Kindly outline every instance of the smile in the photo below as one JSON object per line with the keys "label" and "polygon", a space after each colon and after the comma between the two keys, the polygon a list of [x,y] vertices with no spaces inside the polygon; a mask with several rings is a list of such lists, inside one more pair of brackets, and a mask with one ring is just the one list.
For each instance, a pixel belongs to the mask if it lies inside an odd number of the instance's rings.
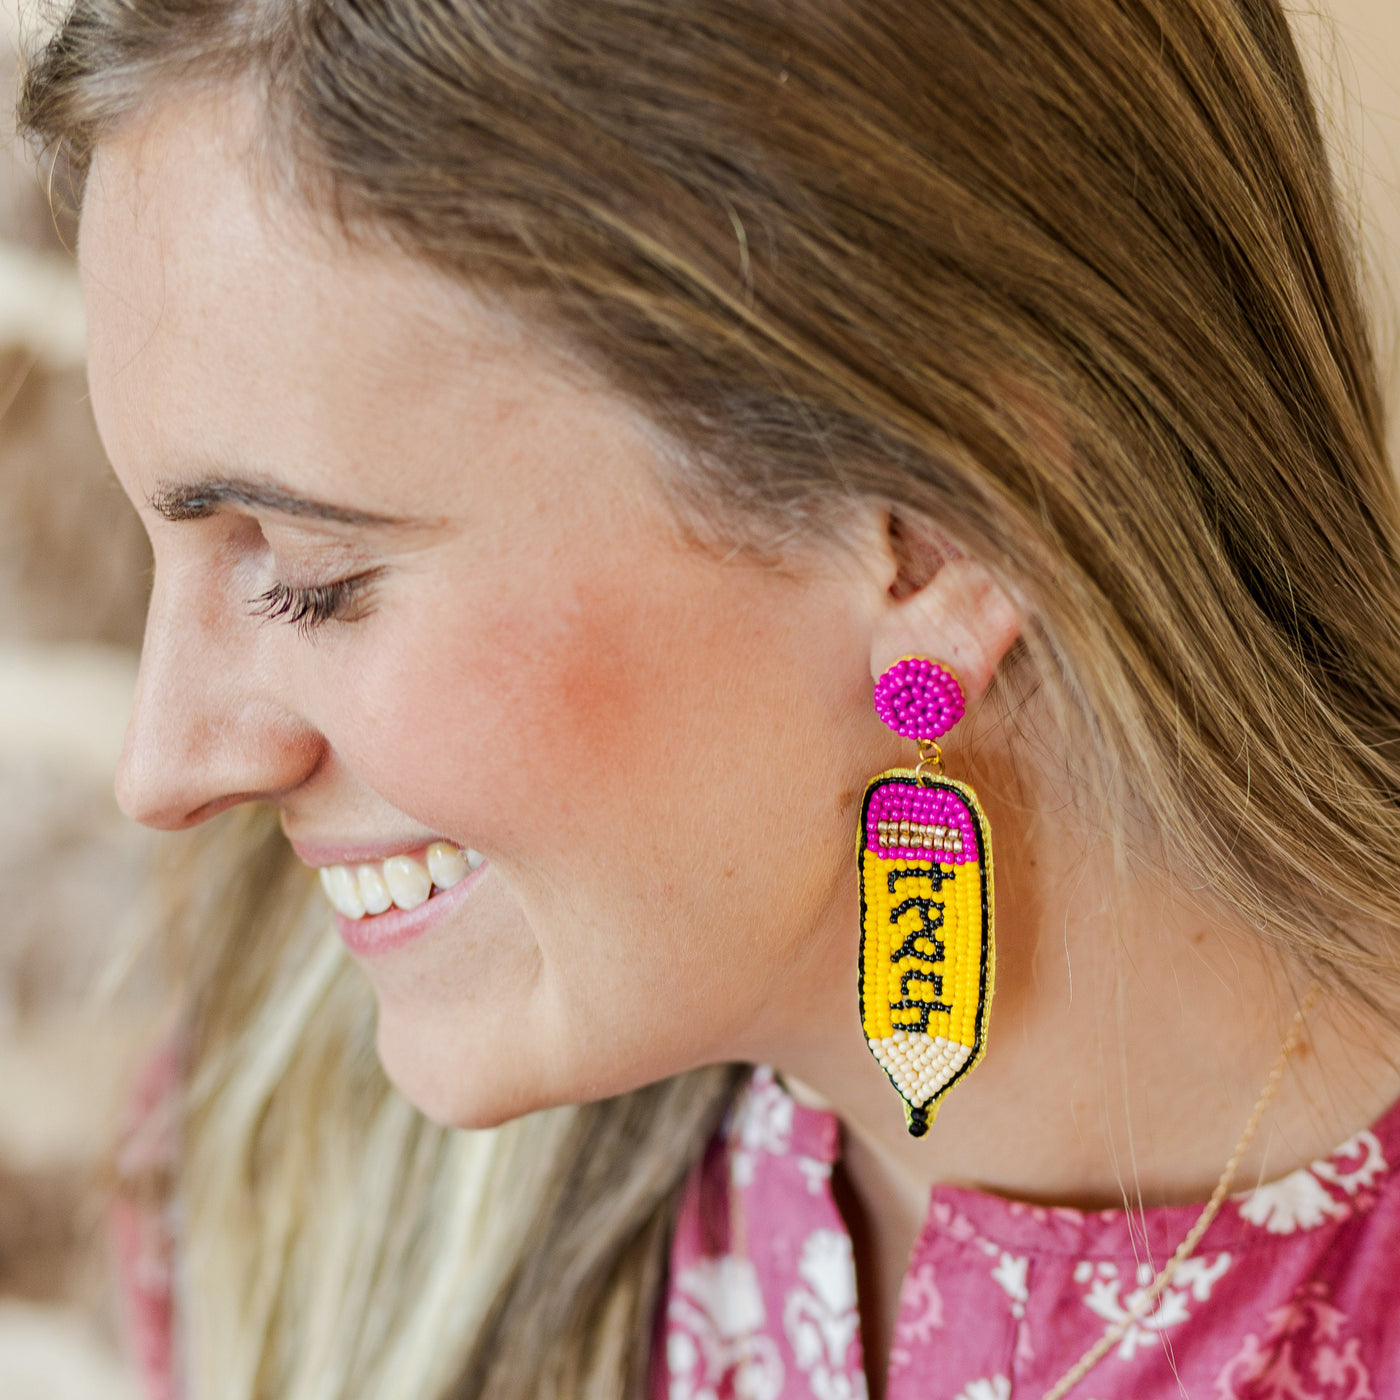
{"label": "smile", "polygon": [[343,917],[353,921],[382,914],[392,908],[407,911],[418,908],[436,894],[455,887],[485,861],[478,852],[439,841],[428,846],[422,860],[413,855],[400,854],[376,863],[324,866],[319,869],[320,882],[330,904]]}

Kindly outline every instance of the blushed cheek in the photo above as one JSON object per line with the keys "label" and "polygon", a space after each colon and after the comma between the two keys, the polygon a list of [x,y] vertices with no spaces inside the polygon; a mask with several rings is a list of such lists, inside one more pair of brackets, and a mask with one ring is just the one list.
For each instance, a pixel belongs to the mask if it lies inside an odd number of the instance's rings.
{"label": "blushed cheek", "polygon": [[534,640],[546,655],[518,658],[517,709],[580,791],[586,791],[600,818],[622,823],[661,819],[670,805],[654,788],[679,785],[699,767],[710,774],[746,738],[755,718],[755,699],[771,684],[761,630],[773,603],[762,577],[738,567],[725,569],[703,559],[663,553],[574,579],[567,608],[556,613],[549,633]]}
{"label": "blushed cheek", "polygon": [[586,821],[608,787],[626,790],[629,770],[649,743],[661,741],[657,687],[664,683],[656,639],[648,634],[649,610],[638,608],[631,590],[619,587],[614,576],[555,583],[553,592],[496,597],[492,603],[419,613],[414,627],[384,627],[348,681],[343,672],[327,674],[330,738],[343,759],[387,802],[426,827],[465,840],[504,847],[533,837],[539,827]]}
{"label": "blushed cheek", "polygon": [[544,676],[524,704],[537,722],[565,748],[561,756],[594,786],[623,765],[639,761],[647,749],[664,742],[667,687],[674,678],[666,673],[666,639],[658,634],[656,612],[641,595],[645,591],[614,576],[577,580],[573,589],[571,617],[560,620]]}

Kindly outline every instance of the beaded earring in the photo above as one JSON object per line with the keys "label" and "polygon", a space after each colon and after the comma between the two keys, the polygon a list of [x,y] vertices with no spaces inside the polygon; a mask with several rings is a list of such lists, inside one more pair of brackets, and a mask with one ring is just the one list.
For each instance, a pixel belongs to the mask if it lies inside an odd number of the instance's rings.
{"label": "beaded earring", "polygon": [[919,742],[917,767],[885,771],[871,780],[862,801],[859,846],[861,909],[859,992],[863,1028],[869,1047],[902,1098],[910,1135],[924,1136],[943,1097],[982,1057],[994,975],[992,860],[988,822],[970,786],[942,775],[942,754],[936,740],[960,720],[966,707],[961,686],[948,668],[926,658],[911,656],[900,659],[875,682],[874,706],[882,721],[898,735]]}

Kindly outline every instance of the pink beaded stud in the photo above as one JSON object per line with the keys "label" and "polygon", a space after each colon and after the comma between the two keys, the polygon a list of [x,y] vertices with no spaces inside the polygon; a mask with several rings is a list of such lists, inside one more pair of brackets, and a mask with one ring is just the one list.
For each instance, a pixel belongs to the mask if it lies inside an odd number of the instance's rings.
{"label": "pink beaded stud", "polygon": [[894,732],[904,738],[926,741],[934,740],[948,731],[961,719],[965,711],[965,700],[961,686],[951,671],[938,663],[922,657],[908,656],[899,660],[879,677],[874,688],[874,707],[881,720]]}

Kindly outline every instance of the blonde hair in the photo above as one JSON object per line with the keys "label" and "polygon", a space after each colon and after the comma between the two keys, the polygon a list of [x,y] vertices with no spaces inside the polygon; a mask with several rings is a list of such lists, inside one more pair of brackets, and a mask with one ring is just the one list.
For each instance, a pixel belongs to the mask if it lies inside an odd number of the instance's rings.
{"label": "blonde hair", "polygon": [[[182,1220],[182,1310],[195,1397],[356,1397],[413,1400],[432,1395],[615,1396],[642,1384],[675,1191],[732,1096],[737,1073],[729,1067],[700,1071],[610,1102],[535,1114],[489,1132],[451,1132],[430,1124],[389,1087],[376,1057],[373,998],[328,925],[322,896],[287,846],[273,812],[255,808],[233,813],[195,835],[165,873],[164,952],[170,972],[190,989],[177,1190]],[[561,1335],[572,1343],[552,1350],[546,1341]]]}
{"label": "blonde hair", "polygon": [[[1023,665],[1122,837],[1229,904],[1287,955],[1379,1006],[1400,986],[1400,525],[1370,347],[1323,146],[1294,44],[1276,0],[820,0],[595,0],[396,0],[79,0],[28,74],[23,117],[80,174],[103,135],[170,84],[256,83],[282,170],[344,224],[506,295],[601,371],[678,444],[677,500],[754,539],[823,526],[852,494],[878,498],[903,519],[929,519],[995,572],[1025,612]],[[373,1066],[365,996],[272,880],[253,881],[219,913],[200,987],[181,1185],[195,1264],[195,1395],[303,1400],[408,1394],[577,1397],[641,1393],[674,1193],[735,1084],[724,1069],[474,1136],[430,1130],[389,1095]],[[288,864],[271,834],[257,859]]]}

